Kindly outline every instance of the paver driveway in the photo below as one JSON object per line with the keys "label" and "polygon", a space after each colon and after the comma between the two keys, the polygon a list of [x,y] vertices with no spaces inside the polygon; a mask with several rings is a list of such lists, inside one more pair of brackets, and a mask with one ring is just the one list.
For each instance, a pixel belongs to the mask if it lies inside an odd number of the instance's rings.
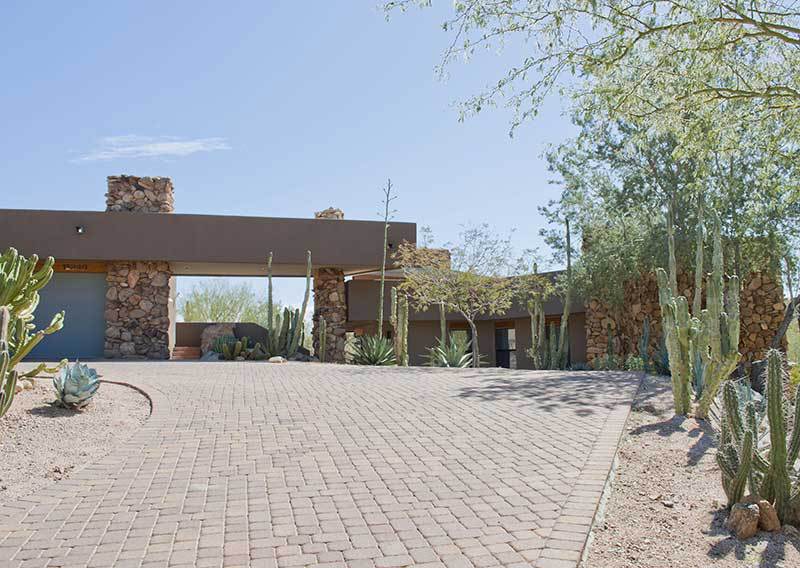
{"label": "paver driveway", "polygon": [[625,373],[567,373],[485,370],[377,369],[314,364],[176,363],[109,363],[97,365],[104,377],[138,384],[154,398],[154,414],[128,442],[99,462],[31,496],[0,509],[0,562],[10,566],[246,566],[391,567],[396,566],[575,567],[579,559],[639,378]]}

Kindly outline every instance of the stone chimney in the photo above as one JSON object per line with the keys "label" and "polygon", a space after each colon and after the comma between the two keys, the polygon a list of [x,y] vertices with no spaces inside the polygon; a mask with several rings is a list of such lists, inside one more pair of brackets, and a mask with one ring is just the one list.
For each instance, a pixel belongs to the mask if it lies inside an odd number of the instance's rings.
{"label": "stone chimney", "polygon": [[315,219],[327,219],[344,220],[344,214],[342,210],[334,207],[330,207],[322,211],[315,212]]}
{"label": "stone chimney", "polygon": [[141,177],[121,175],[119,176],[108,176],[107,180],[108,188],[106,195],[106,211],[120,211],[146,213],[174,213],[174,205],[173,187],[170,177]]}

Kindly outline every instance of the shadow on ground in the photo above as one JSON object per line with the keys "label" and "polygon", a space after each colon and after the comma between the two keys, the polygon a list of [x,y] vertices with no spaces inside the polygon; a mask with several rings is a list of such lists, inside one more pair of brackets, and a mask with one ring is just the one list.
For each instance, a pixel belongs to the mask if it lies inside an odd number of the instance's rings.
{"label": "shadow on ground", "polygon": [[465,371],[463,377],[475,379],[477,385],[461,388],[458,392],[459,398],[472,398],[484,401],[513,400],[535,404],[544,411],[552,411],[559,408],[572,407],[578,414],[585,415],[593,414],[596,408],[612,408],[629,402],[630,391],[626,392],[621,388],[637,384],[640,379],[639,374],[615,372],[543,371],[538,372],[485,369],[480,371]]}

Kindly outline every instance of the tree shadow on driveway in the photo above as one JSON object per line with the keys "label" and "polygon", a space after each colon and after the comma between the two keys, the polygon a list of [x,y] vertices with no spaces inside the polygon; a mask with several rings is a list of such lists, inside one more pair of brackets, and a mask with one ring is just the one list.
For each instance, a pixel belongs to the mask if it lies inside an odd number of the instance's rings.
{"label": "tree shadow on driveway", "polygon": [[460,398],[475,399],[486,401],[509,400],[533,404],[547,412],[568,408],[580,415],[591,415],[599,408],[609,409],[630,403],[642,374],[621,372],[549,371],[517,371],[501,369],[486,369],[465,373],[462,377],[475,379],[477,385],[460,388],[458,394]]}

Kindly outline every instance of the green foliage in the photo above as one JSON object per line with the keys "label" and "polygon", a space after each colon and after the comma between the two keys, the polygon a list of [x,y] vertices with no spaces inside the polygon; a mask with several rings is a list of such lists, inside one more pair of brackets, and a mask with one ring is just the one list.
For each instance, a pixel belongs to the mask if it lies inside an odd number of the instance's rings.
{"label": "green foliage", "polygon": [[68,408],[81,409],[88,404],[99,388],[100,383],[96,370],[78,362],[71,366],[67,365],[53,378],[53,384],[56,395],[55,404]]}
{"label": "green foliage", "polygon": [[631,354],[626,359],[624,365],[624,370],[629,371],[633,371],[642,372],[647,370],[645,362],[641,357]]}
{"label": "green foliage", "polygon": [[383,366],[389,366],[396,365],[396,359],[393,345],[391,340],[377,335],[363,335],[356,338],[351,355],[351,363],[358,365]]}
{"label": "green foliage", "polygon": [[[533,369],[545,369],[546,345],[546,333],[544,303],[554,292],[555,288],[549,278],[538,273],[538,263],[533,263],[532,273],[525,273],[515,276],[515,292],[518,300],[526,309],[530,317],[531,331],[531,347],[525,351],[531,360]],[[525,270],[527,263],[522,262],[522,270]]]}
{"label": "green foliage", "polygon": [[451,334],[448,339],[437,338],[437,345],[428,349],[428,354],[426,357],[428,366],[435,367],[447,367],[464,368],[472,366],[472,354],[469,342],[465,334]]}
{"label": "green foliage", "polygon": [[258,324],[265,327],[270,314],[281,310],[280,306],[273,305],[270,309],[269,303],[260,299],[255,289],[247,283],[233,285],[222,279],[202,280],[194,285],[186,295],[179,297],[178,306],[178,312],[184,321],[191,322],[223,322],[228,323],[245,322]]}
{"label": "green foliage", "polygon": [[[769,441],[768,447],[760,444],[764,412],[760,412],[754,399],[743,400],[735,382],[727,381],[723,388],[723,403],[719,426],[720,448],[716,456],[722,473],[722,483],[728,497],[729,507],[741,500],[748,485],[752,494],[773,503],[781,522],[796,522],[796,508],[800,503],[800,483],[795,468],[800,452],[800,406],[796,397],[792,400],[787,400],[784,393],[784,379],[783,358],[778,350],[770,350],[767,356],[766,415],[768,421]],[[790,435],[787,430],[787,416],[791,416],[792,430]]]}

